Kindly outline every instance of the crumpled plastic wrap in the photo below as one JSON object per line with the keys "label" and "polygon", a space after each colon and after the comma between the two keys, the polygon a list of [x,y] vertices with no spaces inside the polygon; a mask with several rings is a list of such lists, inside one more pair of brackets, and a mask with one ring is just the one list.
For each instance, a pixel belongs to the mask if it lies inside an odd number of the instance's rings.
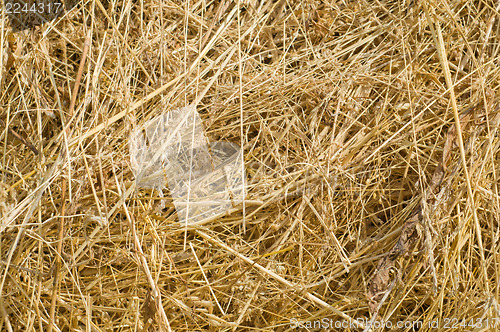
{"label": "crumpled plastic wrap", "polygon": [[130,159],[137,186],[141,188],[157,189],[160,194],[168,185],[180,222],[192,223],[223,214],[235,204],[242,202],[245,196],[245,174],[241,156],[242,152],[238,145],[227,142],[215,142],[209,143],[202,126],[202,122],[194,106],[189,106],[167,112],[148,121],[142,126],[137,128],[133,131],[129,141]]}

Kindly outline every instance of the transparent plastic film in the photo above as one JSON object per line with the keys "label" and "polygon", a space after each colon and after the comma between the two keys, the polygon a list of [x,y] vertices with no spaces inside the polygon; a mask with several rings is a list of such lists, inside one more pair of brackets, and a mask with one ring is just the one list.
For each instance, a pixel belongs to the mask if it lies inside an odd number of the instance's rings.
{"label": "transparent plastic film", "polygon": [[227,142],[215,142],[209,143],[204,131],[200,117],[193,105],[167,112],[148,121],[142,126],[137,128],[133,131],[129,141],[130,154],[132,169],[136,179],[137,186],[142,188],[157,189],[160,194],[168,185],[180,222],[193,223],[212,217],[223,214],[235,204],[241,203],[245,196],[245,174],[242,162],[242,151],[238,145]]}

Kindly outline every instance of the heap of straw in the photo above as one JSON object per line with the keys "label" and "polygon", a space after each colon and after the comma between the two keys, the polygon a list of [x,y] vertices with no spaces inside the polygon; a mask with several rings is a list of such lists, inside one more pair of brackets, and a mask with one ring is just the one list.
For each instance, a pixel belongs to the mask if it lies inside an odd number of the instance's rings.
{"label": "heap of straw", "polygon": [[[311,330],[384,331],[446,330],[455,324],[465,330],[491,331],[500,326],[499,271],[500,198],[497,171],[500,160],[499,109],[500,7],[496,1],[289,1],[83,1],[50,22],[13,33],[7,14],[1,15],[0,51],[0,331],[286,331],[297,327]],[[137,187],[131,167],[128,145],[132,130],[161,114],[185,106],[196,105],[209,141],[227,141],[242,147],[248,188],[244,204],[235,204],[227,213],[196,224],[180,224],[169,192]]]}

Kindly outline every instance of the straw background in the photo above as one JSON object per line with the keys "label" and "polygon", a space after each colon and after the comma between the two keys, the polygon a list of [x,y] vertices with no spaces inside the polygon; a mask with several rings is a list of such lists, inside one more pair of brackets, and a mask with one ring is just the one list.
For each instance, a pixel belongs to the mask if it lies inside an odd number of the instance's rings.
{"label": "straw background", "polygon": [[[343,321],[361,318],[407,323],[441,321],[438,331],[445,331],[445,319],[455,319],[459,324],[490,320],[476,331],[494,331],[500,325],[499,262],[500,208],[497,171],[500,160],[499,121],[500,5],[495,0],[343,1],[234,1],[85,0],[57,20],[13,34],[6,15],[1,15],[0,60],[0,331],[288,331],[292,318],[302,322],[322,320]],[[158,192],[135,187],[129,159],[128,138],[134,128],[161,113],[195,103],[210,141],[230,141],[243,147],[248,186],[247,202],[212,220],[186,227],[179,223],[167,191],[163,209]],[[344,331],[363,331],[363,324]]]}

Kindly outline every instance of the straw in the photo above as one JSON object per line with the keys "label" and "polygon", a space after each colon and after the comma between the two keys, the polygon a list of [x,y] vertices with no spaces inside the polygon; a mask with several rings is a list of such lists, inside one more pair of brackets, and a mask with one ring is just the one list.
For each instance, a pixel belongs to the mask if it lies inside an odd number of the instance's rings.
{"label": "straw", "polygon": [[[290,331],[296,323],[304,330],[391,331],[374,325],[383,322],[393,324],[392,330],[445,330],[445,322],[463,324],[461,330],[496,331],[500,314],[500,194],[498,189],[500,144],[499,5],[496,1],[225,1],[115,1],[90,0],[79,3],[51,22],[13,33],[1,1],[0,66],[0,331],[234,331]],[[131,134],[159,116],[186,107],[195,107],[207,142],[223,142],[240,148],[237,174],[245,174],[245,198],[238,200],[236,190],[220,199],[208,196],[195,203],[180,201],[174,187],[139,186],[129,148]],[[207,214],[193,223],[181,223],[183,208],[200,209],[221,203],[224,213]],[[152,151],[153,165],[161,160],[162,152]],[[210,144],[207,149],[213,157],[218,147]]]}

